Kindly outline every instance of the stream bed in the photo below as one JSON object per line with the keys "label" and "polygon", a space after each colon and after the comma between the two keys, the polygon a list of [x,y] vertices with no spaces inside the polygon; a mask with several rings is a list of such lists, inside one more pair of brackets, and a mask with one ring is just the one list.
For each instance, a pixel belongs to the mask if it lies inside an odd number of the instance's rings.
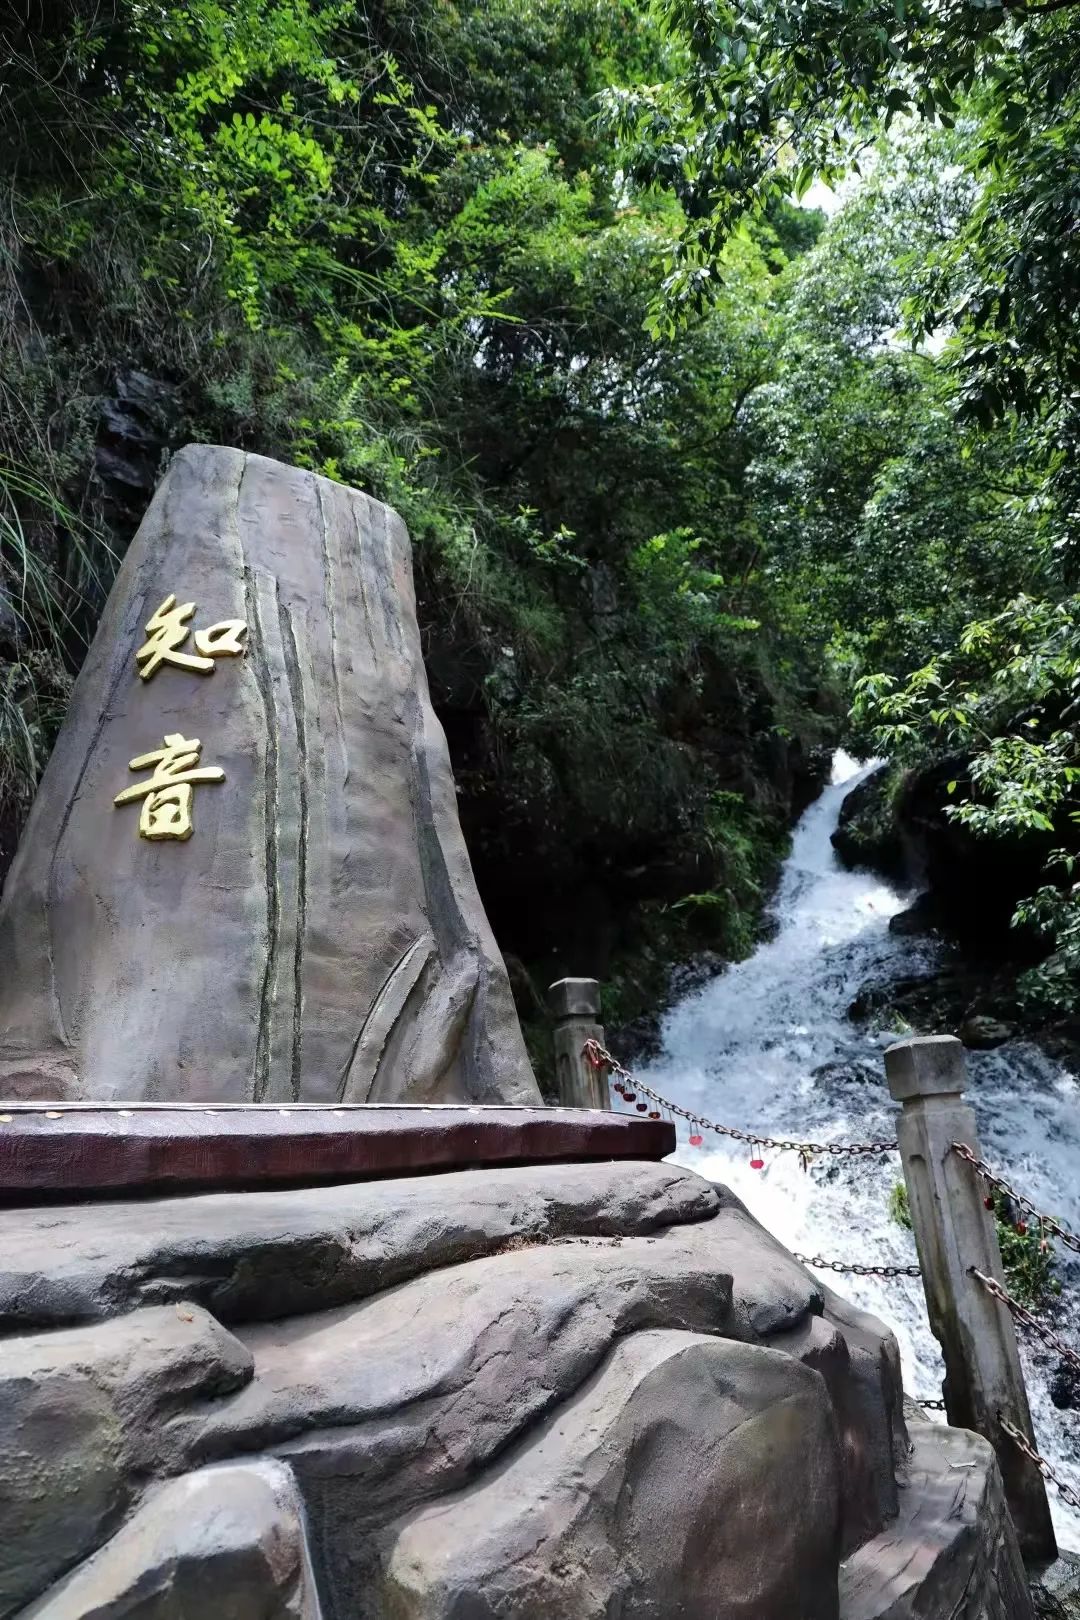
{"label": "stream bed", "polygon": [[[911,901],[872,874],[842,869],[829,843],[844,796],[867,770],[841,752],[835,758],[832,783],[806,812],[795,832],[774,905],[776,932],[750,957],[677,1002],[663,1020],[661,1055],[636,1072],[670,1100],[727,1124],[767,1136],[822,1141],[867,1141],[895,1136],[895,1109],[885,1085],[882,1052],[898,1035],[852,1022],[847,1009],[862,988],[933,972],[934,942],[891,934],[888,920]],[[913,1238],[890,1214],[888,1200],[901,1174],[899,1157],[816,1160],[804,1172],[796,1154],[764,1151],[764,1168],[753,1169],[747,1148],[706,1131],[702,1147],[692,1148],[682,1122],[675,1160],[733,1189],[765,1226],[792,1250],[858,1263],[914,1264]],[[1080,1086],[1075,1075],[1027,1043],[1016,1041],[990,1052],[969,1054],[970,1091],[984,1156],[1042,1208],[1080,1232]],[[906,1390],[917,1398],[939,1397],[942,1372],[939,1348],[929,1332],[919,1279],[868,1279],[819,1273],[833,1288],[888,1322],[900,1342]],[[1039,1448],[1069,1485],[1080,1491],[1080,1405],[1060,1410],[1052,1400],[1058,1357],[1020,1340]],[[1062,1250],[1059,1271],[1065,1290],[1053,1326],[1069,1342],[1080,1347],[1080,1270]],[[1080,1552],[1080,1519],[1049,1488],[1060,1544]]]}

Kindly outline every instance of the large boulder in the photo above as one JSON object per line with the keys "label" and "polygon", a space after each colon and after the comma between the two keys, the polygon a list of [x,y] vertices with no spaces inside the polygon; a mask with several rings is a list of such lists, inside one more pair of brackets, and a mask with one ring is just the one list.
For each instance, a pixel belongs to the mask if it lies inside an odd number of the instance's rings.
{"label": "large boulder", "polygon": [[298,469],[223,447],[191,446],[176,456],[122,564],[38,795],[0,905],[0,1096],[257,1101],[538,1100],[501,959],[479,899],[461,832],[444,736],[431,707],[415,612],[408,533],[394,512],[356,491]]}
{"label": "large boulder", "polygon": [[41,1600],[24,1612],[23,1620],[197,1620],[320,1620],[319,1603],[307,1546],[301,1505],[290,1472],[281,1464],[269,1460],[198,1471],[156,1490],[110,1541]]}
{"label": "large boulder", "polygon": [[836,1620],[840,1463],[830,1403],[822,1381],[793,1359],[770,1350],[680,1333],[639,1333],[617,1347],[600,1373],[499,1468],[469,1491],[421,1510],[389,1532],[385,1584],[387,1612],[402,1620],[489,1620],[511,1613],[522,1620],[605,1620],[613,1614],[661,1617],[687,1614],[721,1620]]}
{"label": "large boulder", "polygon": [[842,1620],[1005,1620],[1033,1620],[1033,1610],[1014,1529],[1005,1504],[999,1469],[991,1446],[980,1437],[963,1430],[944,1429],[922,1422],[911,1424],[912,1451],[902,1477],[898,1516],[878,1535],[867,1542],[844,1563],[840,1581]]}
{"label": "large boulder", "polygon": [[9,1210],[3,1215],[5,1240],[0,1257],[0,1331],[104,1318],[143,1305],[195,1299],[222,1321],[279,1319],[361,1299],[422,1273],[513,1247],[569,1236],[638,1236],[713,1216],[721,1206],[717,1191],[698,1177],[669,1164],[639,1164],[629,1176],[621,1163],[548,1165],[541,1170],[491,1168],[483,1174],[452,1172],[426,1178],[265,1192],[249,1199],[226,1193],[143,1201],[135,1222],[129,1203],[99,1203],[89,1218],[85,1207]]}
{"label": "large boulder", "polygon": [[[920,1445],[928,1463],[910,1469],[896,1343],[882,1325],[828,1292],[727,1193],[676,1167],[632,1163],[468,1171],[344,1187],[10,1211],[0,1347],[0,1620],[35,1602],[34,1620],[170,1620],[191,1614],[313,1620],[311,1582],[297,1575],[306,1543],[323,1620],[402,1620],[425,1617],[573,1620],[617,1612],[625,1620],[834,1620],[839,1592],[854,1593],[893,1569],[898,1508],[916,1528],[950,1478],[935,1432]],[[1020,1578],[1001,1514],[987,1535],[1001,1483],[980,1452],[981,1486],[967,1500],[981,1532],[949,1546],[949,1580],[979,1569],[1005,1589]],[[1022,1611],[963,1610],[964,1620],[1029,1620]],[[924,1569],[930,1593],[946,1566],[934,1559]]]}
{"label": "large boulder", "polygon": [[848,867],[873,869],[895,883],[904,883],[910,875],[910,856],[897,821],[893,801],[897,783],[895,773],[890,766],[881,766],[863,779],[844,798],[831,842],[839,858]]}
{"label": "large boulder", "polygon": [[134,1312],[93,1327],[8,1338],[0,1346],[0,1615],[5,1615],[102,1542],[136,1498],[141,1481],[182,1467],[164,1420],[188,1404],[234,1391],[252,1375],[251,1353],[197,1305]]}

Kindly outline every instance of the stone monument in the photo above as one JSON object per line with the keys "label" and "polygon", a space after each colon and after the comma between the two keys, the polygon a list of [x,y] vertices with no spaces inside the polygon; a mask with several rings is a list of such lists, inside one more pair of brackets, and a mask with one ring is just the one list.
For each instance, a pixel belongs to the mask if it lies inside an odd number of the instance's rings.
{"label": "stone monument", "polygon": [[[821,1286],[726,1190],[669,1163],[671,1128],[590,1109],[542,1110],[528,1060],[462,841],[445,745],[428,698],[412,595],[408,538],[397,516],[352,490],[238,451],[199,446],[177,455],[120,573],[6,887],[0,922],[0,1233],[0,1620],[861,1620],[1033,1620],[992,1448],[905,1411],[896,1341],[884,1326]],[[329,1139],[409,1130],[420,1120],[425,1162],[326,1159]],[[245,1149],[209,1162],[199,1135],[225,1126],[294,1150],[260,1162],[289,1185],[255,1182]],[[490,1166],[477,1143],[507,1115],[505,1162]],[[186,1171],[168,1182],[181,1118]],[[621,1131],[639,1156],[606,1150]]]}
{"label": "stone monument", "polygon": [[228,448],[194,445],[177,454],[123,562],[29,820],[0,909],[0,1095],[43,1098],[254,1102],[539,1101],[500,957],[476,890],[462,836],[444,735],[431,707],[416,621],[408,534],[397,515],[359,492],[300,470]]}

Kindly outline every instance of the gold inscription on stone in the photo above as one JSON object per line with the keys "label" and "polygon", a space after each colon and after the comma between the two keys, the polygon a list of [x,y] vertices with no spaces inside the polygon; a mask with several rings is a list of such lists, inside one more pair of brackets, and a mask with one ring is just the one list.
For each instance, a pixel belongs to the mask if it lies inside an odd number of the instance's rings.
{"label": "gold inscription on stone", "polygon": [[191,630],[190,622],[196,610],[194,602],[177,604],[175,595],[169,594],[146,624],[148,640],[135,654],[141,678],[147,681],[164,663],[203,674],[213,673],[215,659],[228,656],[240,656],[244,651],[243,640],[247,632],[246,622],[238,619],[225,620],[194,633],[195,654],[180,651]]}
{"label": "gold inscription on stone", "polygon": [[153,770],[147,781],[127,788],[115,796],[114,805],[120,806],[143,798],[139,821],[139,835],[150,840],[187,840],[193,833],[192,813],[193,788],[195,784],[221,782],[225,780],[224,769],[214,766],[198,766],[202,745],[199,739],[186,739],[179,733],[165,735],[163,747],[130,760],[129,768],[134,771]]}

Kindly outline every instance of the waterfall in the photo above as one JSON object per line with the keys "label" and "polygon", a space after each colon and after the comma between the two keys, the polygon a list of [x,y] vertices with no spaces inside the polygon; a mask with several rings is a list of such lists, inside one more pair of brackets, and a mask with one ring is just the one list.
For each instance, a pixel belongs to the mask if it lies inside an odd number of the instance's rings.
{"label": "waterfall", "polygon": [[[871,874],[844,870],[829,843],[845,793],[870,770],[839,752],[830,784],[798,824],[775,902],[776,932],[750,957],[676,1003],[663,1020],[661,1056],[638,1070],[643,1080],[669,1099],[721,1122],[770,1137],[820,1141],[864,1141],[895,1137],[895,1108],[885,1086],[882,1052],[898,1033],[876,1032],[852,1022],[847,1010],[861,987],[932,972],[936,954],[934,942],[890,934],[888,920],[911,901]],[[889,1216],[889,1196],[902,1175],[898,1158],[816,1158],[804,1172],[795,1153],[764,1152],[765,1168],[754,1170],[747,1148],[706,1131],[702,1147],[691,1147],[682,1124],[675,1160],[732,1188],[769,1230],[793,1250],[858,1263],[914,1264],[912,1236]],[[1040,1206],[1080,1233],[1080,1087],[1075,1076],[1026,1042],[1012,1042],[992,1052],[969,1055],[969,1099],[975,1108],[983,1154]],[[900,1344],[906,1389],[916,1397],[939,1397],[942,1371],[939,1348],[929,1332],[919,1279],[866,1279],[821,1273],[830,1286],[890,1324]],[[1021,1350],[1039,1447],[1069,1485],[1080,1490],[1080,1410],[1057,1410],[1050,1395],[1058,1358],[1022,1339]],[[1056,1329],[1080,1349],[1080,1270],[1062,1250],[1059,1268],[1065,1290]],[[1080,1550],[1080,1520],[1049,1489],[1061,1545]]]}

